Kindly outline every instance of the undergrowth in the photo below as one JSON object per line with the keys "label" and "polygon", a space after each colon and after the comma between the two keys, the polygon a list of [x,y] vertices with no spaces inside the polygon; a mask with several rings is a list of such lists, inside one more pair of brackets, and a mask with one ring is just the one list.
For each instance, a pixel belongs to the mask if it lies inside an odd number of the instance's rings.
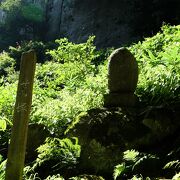
{"label": "undergrowth", "polygon": [[[70,42],[66,39],[56,40],[57,48],[47,51],[46,55],[52,59],[47,61],[42,60],[43,64],[37,64],[35,79],[33,99],[32,109],[29,122],[43,124],[49,128],[49,130],[54,137],[63,137],[64,133],[68,126],[81,112],[85,112],[90,109],[103,107],[103,95],[108,92],[107,85],[107,59],[113,49],[105,50],[97,50],[93,43],[95,37],[89,37],[86,43],[77,44]],[[136,94],[139,98],[141,104],[146,106],[169,105],[180,102],[180,26],[174,26],[164,25],[161,32],[151,38],[147,38],[143,41],[128,47],[131,52],[133,53],[137,60],[139,68],[139,77]],[[19,71],[15,71],[17,61],[13,59],[13,52],[18,53],[20,52],[12,47],[10,53],[4,52],[0,54],[0,134],[1,142],[6,141],[1,134],[9,130],[12,124],[12,117],[15,100],[16,90]],[[61,146],[67,139],[48,139],[45,144],[38,149],[40,161],[36,160],[36,165],[40,162],[44,162],[48,159],[52,159],[58,157],[67,161],[70,156],[64,155],[64,151]],[[128,153],[131,157],[131,163],[127,162],[127,156],[124,162],[116,166],[114,174],[114,179],[123,174],[127,169],[132,172],[138,163],[143,161],[147,158],[153,159],[157,159],[155,155],[150,156],[132,151]],[[171,164],[167,164],[166,167],[173,166],[179,167],[179,161],[175,160]],[[36,171],[28,178],[32,179],[37,177]],[[71,155],[71,149],[68,145],[65,149]],[[56,152],[57,145],[57,141],[61,150]],[[54,178],[64,179],[60,175],[54,176]],[[76,143],[70,147],[76,147],[80,148]],[[53,176],[48,176],[49,180],[53,178]],[[2,163],[0,169],[0,178],[1,174]],[[39,45],[44,48],[43,43]],[[77,153],[80,153],[79,148]],[[68,161],[71,165],[72,162]],[[79,155],[73,155],[79,157]]]}

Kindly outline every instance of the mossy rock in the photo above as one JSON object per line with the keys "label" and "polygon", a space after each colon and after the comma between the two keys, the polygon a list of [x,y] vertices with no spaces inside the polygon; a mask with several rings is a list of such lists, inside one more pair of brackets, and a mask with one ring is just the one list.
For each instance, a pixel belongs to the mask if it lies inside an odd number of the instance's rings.
{"label": "mossy rock", "polygon": [[104,146],[117,145],[121,147],[124,149],[123,147],[125,147],[136,139],[139,138],[143,137],[145,135],[149,132],[147,127],[140,122],[136,121],[134,111],[134,109],[111,108],[105,109],[107,108],[104,108],[100,109],[94,109],[90,110],[86,113],[80,114],[72,124],[69,128],[68,132],[67,132],[69,136],[77,136],[79,139],[80,144],[84,145],[87,144],[93,139],[100,143]]}
{"label": "mossy rock", "polygon": [[112,174],[114,166],[118,164],[122,159],[122,152],[130,148],[135,148],[136,145],[133,143],[136,139],[144,136],[148,133],[148,129],[144,125],[139,122],[135,121],[134,116],[134,109],[124,110],[120,108],[112,108],[108,109],[102,108],[104,109],[93,109],[85,113],[79,115],[76,120],[71,126],[68,131],[68,136],[75,136],[79,138],[79,143],[81,146],[82,152],[81,150],[80,166],[84,169],[88,170],[93,173],[99,172]]}
{"label": "mossy rock", "polygon": [[[80,172],[87,172],[91,174],[103,174],[103,177],[112,177],[113,170],[115,165],[122,163],[123,152],[129,149],[134,149],[138,150],[142,152],[148,152],[160,154],[167,154],[171,149],[169,145],[170,141],[174,149],[177,149],[178,140],[179,135],[180,123],[178,120],[180,114],[177,107],[172,109],[168,107],[140,107],[142,106],[134,108],[110,108],[92,109],[84,113],[81,113],[76,119],[69,127],[68,131],[66,132],[68,136],[73,137],[78,137],[81,148],[81,155],[80,159],[79,168]],[[157,164],[161,161],[153,159],[152,160],[144,161],[147,167],[154,163]],[[140,167],[135,170],[141,169]]]}
{"label": "mossy rock", "polygon": [[47,137],[50,136],[50,133],[46,127],[42,124],[39,124],[33,123],[29,125],[28,130],[27,144],[26,153],[26,160],[27,162],[31,162],[35,160],[36,159],[38,154],[37,151],[36,151],[39,146],[42,145]]}

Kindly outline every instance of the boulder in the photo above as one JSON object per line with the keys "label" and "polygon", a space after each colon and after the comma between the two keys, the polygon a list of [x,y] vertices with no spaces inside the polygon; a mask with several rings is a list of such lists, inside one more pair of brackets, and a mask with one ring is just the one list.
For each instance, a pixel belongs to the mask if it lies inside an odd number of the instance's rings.
{"label": "boulder", "polygon": [[76,136],[79,140],[79,144],[81,145],[81,149],[80,166],[88,171],[92,173],[100,172],[108,174],[112,174],[114,166],[121,162],[122,158],[122,153],[127,149],[136,148],[136,143],[138,139],[144,136],[149,133],[149,129],[140,122],[135,121],[133,115],[134,117],[134,109],[111,108],[109,109],[104,108],[102,109],[93,109],[84,114],[79,115],[74,123],[72,124],[67,133],[70,137]]}
{"label": "boulder", "polygon": [[[72,123],[67,132],[67,135],[71,137],[78,137],[81,148],[81,154],[79,168],[93,174],[96,173],[104,174],[108,175],[112,174],[115,165],[122,163],[123,152],[131,149],[135,149],[141,152],[149,152],[153,154],[168,154],[171,149],[173,148],[177,149],[179,141],[179,131],[180,127],[179,116],[180,115],[178,109],[172,106],[172,110],[169,106],[167,107],[159,107],[152,107],[120,108],[118,107],[110,108],[92,109],[85,113],[80,114],[73,123]],[[169,146],[169,142],[171,142],[171,146]]]}

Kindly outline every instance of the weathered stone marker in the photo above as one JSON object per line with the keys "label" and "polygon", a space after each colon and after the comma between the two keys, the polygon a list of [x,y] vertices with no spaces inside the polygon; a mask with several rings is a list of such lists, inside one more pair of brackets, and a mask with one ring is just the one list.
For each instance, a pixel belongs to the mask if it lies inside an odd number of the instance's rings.
{"label": "weathered stone marker", "polygon": [[135,104],[136,98],[134,94],[135,89],[136,89],[138,78],[138,66],[136,61],[134,57],[127,48],[119,48],[112,53],[109,58],[108,73],[108,82],[109,94],[104,95],[104,106],[107,107],[129,106],[133,106]]}
{"label": "weathered stone marker", "polygon": [[24,164],[26,147],[27,135],[28,127],[28,123],[31,106],[32,100],[32,95],[34,76],[35,72],[36,60],[36,56],[35,52],[32,50],[30,51],[22,54],[20,71],[19,80],[16,99],[15,110],[14,108],[13,124],[10,143],[8,150],[8,158],[7,162],[5,180],[22,180]]}

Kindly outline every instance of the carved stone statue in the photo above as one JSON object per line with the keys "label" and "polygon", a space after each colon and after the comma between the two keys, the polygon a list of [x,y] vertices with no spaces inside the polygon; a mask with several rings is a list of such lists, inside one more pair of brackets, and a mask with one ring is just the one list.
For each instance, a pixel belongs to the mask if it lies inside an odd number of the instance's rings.
{"label": "carved stone statue", "polygon": [[114,107],[123,106],[132,106],[135,104],[136,98],[134,94],[135,89],[136,89],[138,78],[138,66],[136,60],[129,50],[125,48],[121,48],[117,49],[111,54],[109,58],[108,71],[108,82],[109,94],[104,95],[104,106],[106,107],[110,106]]}

